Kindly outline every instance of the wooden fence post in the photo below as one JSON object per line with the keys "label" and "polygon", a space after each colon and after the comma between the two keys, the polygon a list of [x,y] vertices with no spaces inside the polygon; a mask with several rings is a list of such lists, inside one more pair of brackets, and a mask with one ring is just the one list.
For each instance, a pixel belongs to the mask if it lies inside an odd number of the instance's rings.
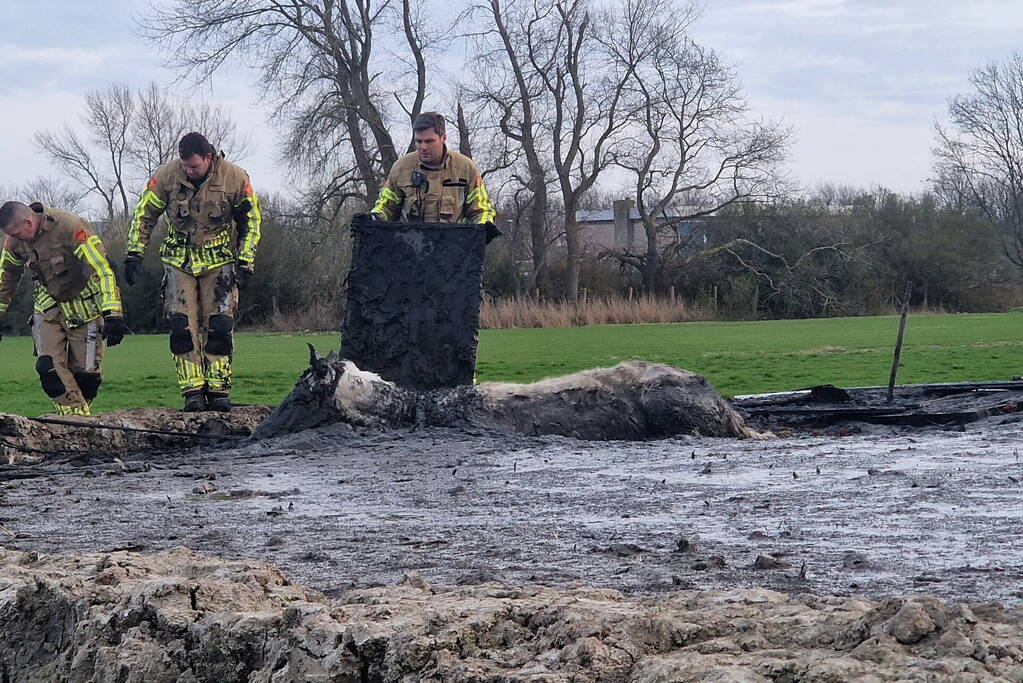
{"label": "wooden fence post", "polygon": [[901,311],[900,321],[889,381],[887,395],[887,404],[893,401],[894,388],[898,371],[905,326],[908,313],[911,291],[911,282],[907,280]]}

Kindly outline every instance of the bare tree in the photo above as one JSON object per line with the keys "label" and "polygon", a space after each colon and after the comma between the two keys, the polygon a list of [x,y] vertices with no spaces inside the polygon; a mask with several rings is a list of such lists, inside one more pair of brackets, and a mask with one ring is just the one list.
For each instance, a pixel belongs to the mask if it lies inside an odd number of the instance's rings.
{"label": "bare tree", "polygon": [[120,216],[125,217],[129,215],[129,202],[125,176],[128,151],[128,135],[135,108],[135,95],[125,84],[113,84],[102,89],[87,91],[85,98],[86,115],[84,120],[93,136],[93,141],[103,152],[106,156],[107,167],[112,177],[112,194],[116,194],[121,211]]}
{"label": "bare tree", "polygon": [[158,165],[176,156],[176,145],[182,135],[191,130],[203,132],[211,141],[236,153],[236,158],[245,152],[245,140],[237,134],[235,124],[223,109],[200,101],[175,100],[154,84],[144,90],[136,92],[123,85],[114,85],[87,92],[81,126],[84,134],[67,124],[59,131],[37,131],[33,138],[37,147],[81,189],[81,199],[91,194],[102,198],[108,222],[114,225],[124,222],[129,215],[139,187]]}
{"label": "bare tree", "polygon": [[38,201],[46,206],[58,208],[73,212],[79,212],[83,201],[87,193],[79,188],[73,188],[51,178],[40,176],[25,184],[18,194],[28,201]]}
{"label": "bare tree", "polygon": [[528,213],[533,271],[528,286],[531,291],[544,282],[547,263],[548,238],[546,228],[549,191],[549,172],[547,164],[549,145],[540,123],[546,104],[538,76],[531,67],[527,35],[530,31],[537,7],[525,0],[485,0],[471,7],[470,16],[476,17],[481,27],[472,37],[476,40],[477,53],[471,62],[474,76],[472,82],[463,86],[467,99],[483,107],[497,132],[518,148],[525,160],[525,169],[513,175],[529,192]]}
{"label": "bare tree", "polygon": [[248,139],[237,130],[237,125],[223,108],[215,104],[176,99],[154,82],[136,94],[136,112],[132,121],[130,139],[127,151],[135,167],[148,176],[160,165],[177,157],[177,144],[183,135],[191,131],[199,131],[219,150],[223,151],[234,161],[243,160],[248,152]]}
{"label": "bare tree", "polygon": [[[179,67],[201,80],[207,79],[227,61],[240,56],[260,72],[264,94],[276,105],[274,116],[288,127],[285,154],[300,170],[321,176],[326,170],[332,177],[324,190],[333,200],[354,197],[369,200],[378,193],[382,177],[408,143],[396,144],[389,127],[399,119],[403,128],[422,111],[429,87],[425,54],[443,41],[443,33],[427,33],[423,0],[288,0],[176,0],[165,7],[155,7],[143,26],[151,37],[171,47]],[[396,118],[391,111],[392,100],[400,105],[404,115]]]}
{"label": "bare tree", "polygon": [[970,77],[971,93],[953,96],[948,103],[949,127],[936,126],[936,190],[953,206],[975,210],[1000,228],[1006,255],[1016,265],[1023,268],[1023,54],[1015,53],[1003,62],[992,62],[974,72]]}
{"label": "bare tree", "polygon": [[[553,168],[558,181],[564,211],[567,266],[567,297],[572,301],[578,297],[581,245],[576,216],[580,200],[616,160],[615,147],[616,136],[627,125],[627,117],[622,115],[629,83],[635,79],[638,67],[647,61],[670,35],[683,31],[696,13],[692,5],[650,0],[629,0],[613,9],[591,14],[586,0],[557,0],[549,8],[535,14],[526,33],[530,63],[549,101],[551,116],[541,124],[550,136]],[[668,12],[669,26],[658,26],[659,12]]]}
{"label": "bare tree", "polygon": [[636,70],[672,32],[682,32],[696,14],[693,5],[659,0],[630,0],[622,6],[595,6],[588,0],[487,0],[472,9],[481,27],[476,34],[477,50],[473,101],[487,106],[497,129],[521,150],[526,161],[523,184],[531,190],[534,271],[546,262],[547,223],[552,190],[560,195],[567,262],[567,298],[577,298],[581,247],[576,215],[581,200],[615,162],[618,135],[628,124],[628,85],[636,76]]}
{"label": "bare tree", "polygon": [[[789,143],[790,132],[776,123],[751,120],[736,75],[714,52],[691,41],[668,24],[652,30],[670,39],[659,41],[655,49],[637,65],[628,86],[631,111],[629,128],[621,137],[618,164],[633,176],[633,197],[644,228],[646,249],[643,253],[618,252],[617,257],[641,270],[645,288],[652,292],[662,288],[663,260],[682,253],[690,236],[678,227],[738,202],[765,200],[775,196],[781,176],[780,166]],[[661,9],[657,16],[670,16],[668,0],[650,0]]]}
{"label": "bare tree", "polygon": [[111,178],[111,174],[101,167],[95,158],[96,152],[80,138],[77,132],[70,125],[66,125],[59,131],[39,131],[34,134],[33,141],[40,150],[50,157],[51,161],[67,174],[87,194],[96,194],[103,200],[108,220],[112,222],[115,217],[115,205],[118,188]]}

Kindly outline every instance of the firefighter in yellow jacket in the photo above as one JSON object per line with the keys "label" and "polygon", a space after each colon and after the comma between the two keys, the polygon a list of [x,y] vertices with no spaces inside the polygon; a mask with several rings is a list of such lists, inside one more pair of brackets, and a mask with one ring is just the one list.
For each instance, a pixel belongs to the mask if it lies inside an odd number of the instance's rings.
{"label": "firefighter in yellow jacket", "polygon": [[400,158],[393,165],[371,213],[382,220],[437,223],[493,224],[495,213],[477,167],[472,159],[460,153],[446,148],[446,126],[444,117],[435,111],[418,115],[413,124],[415,151]]}
{"label": "firefighter in yellow jacket", "polygon": [[131,222],[126,251],[125,278],[130,286],[141,269],[144,251],[160,215],[166,216],[167,235],[159,250],[164,267],[164,299],[170,327],[170,343],[186,413],[206,410],[229,411],[234,320],[239,288],[243,290],[252,274],[260,233],[261,217],[259,203],[245,171],[222,157],[200,133],[190,132],[179,141],[179,159],[160,166],[145,186]]}
{"label": "firefighter in yellow jacket", "polygon": [[6,235],[0,260],[0,315],[5,314],[14,295],[26,266],[32,271],[35,283],[32,331],[37,359],[36,366],[44,392],[51,398],[58,413],[64,415],[87,415],[102,382],[101,365],[105,344],[112,346],[120,343],[125,333],[119,291],[103,245],[86,221],[72,213],[34,203],[30,205],[9,201],[0,206],[0,229]]}

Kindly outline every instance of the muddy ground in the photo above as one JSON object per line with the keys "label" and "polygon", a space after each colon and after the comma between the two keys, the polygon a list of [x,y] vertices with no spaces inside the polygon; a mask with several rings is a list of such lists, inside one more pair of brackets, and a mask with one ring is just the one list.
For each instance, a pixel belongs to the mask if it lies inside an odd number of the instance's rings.
{"label": "muddy ground", "polygon": [[724,591],[683,591],[633,598],[609,589],[510,587],[495,583],[456,587],[431,586],[413,574],[402,585],[352,590],[335,600],[292,582],[271,564],[225,561],[180,549],[152,554],[121,552],[56,557],[0,550],[0,675],[5,682],[50,681],[151,683],[332,681],[338,683],[428,682],[435,683],[589,683],[722,682],[805,683],[943,681],[966,683],[1023,680],[1023,609],[1007,610],[997,604],[949,605],[928,597],[888,599],[882,602],[751,589]]}
{"label": "muddy ground", "polygon": [[1019,414],[986,419],[960,428],[919,430],[877,426],[849,436],[803,436],[760,441],[685,437],[644,443],[579,441],[560,437],[530,437],[445,429],[375,433],[339,425],[244,446],[236,444],[53,461],[2,468],[21,477],[0,482],[0,535],[4,548],[45,553],[109,552],[122,549],[151,553],[180,546],[222,557],[270,561],[293,580],[335,596],[347,589],[398,583],[411,571],[434,585],[464,585],[496,580],[516,585],[587,586],[643,594],[683,589],[764,587],[784,592],[882,597],[894,594],[931,594],[949,600],[1000,601],[1011,607],[1023,602],[1023,539],[1018,532],[1023,512],[1023,424]]}

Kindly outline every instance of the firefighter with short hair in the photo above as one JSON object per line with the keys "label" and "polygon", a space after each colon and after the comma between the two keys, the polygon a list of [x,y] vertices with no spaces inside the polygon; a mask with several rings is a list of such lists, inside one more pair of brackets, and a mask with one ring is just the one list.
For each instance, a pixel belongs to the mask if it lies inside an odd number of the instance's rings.
{"label": "firefighter with short hair", "polygon": [[392,166],[371,213],[381,220],[433,223],[493,224],[495,213],[475,162],[467,156],[446,148],[446,125],[444,117],[435,111],[419,114],[413,124],[413,136],[416,151],[402,156]]}
{"label": "firefighter with short hair", "polygon": [[160,166],[146,184],[135,210],[128,236],[125,263],[125,278],[130,286],[141,271],[145,248],[161,214],[166,217],[167,235],[159,250],[164,267],[164,301],[170,327],[170,345],[186,412],[209,410],[228,412],[231,408],[230,398],[234,319],[240,289],[244,289],[253,273],[256,251],[260,238],[261,216],[259,202],[244,170],[222,157],[201,133],[189,132],[179,142],[179,158]]}
{"label": "firefighter with short hair", "polygon": [[90,415],[92,403],[102,382],[101,362],[106,345],[114,346],[120,343],[125,333],[119,290],[103,244],[86,221],[73,213],[36,204],[9,201],[0,206],[0,229],[6,235],[0,257],[0,315],[5,315],[27,265],[35,280],[32,328],[38,374],[43,389],[60,415]]}

